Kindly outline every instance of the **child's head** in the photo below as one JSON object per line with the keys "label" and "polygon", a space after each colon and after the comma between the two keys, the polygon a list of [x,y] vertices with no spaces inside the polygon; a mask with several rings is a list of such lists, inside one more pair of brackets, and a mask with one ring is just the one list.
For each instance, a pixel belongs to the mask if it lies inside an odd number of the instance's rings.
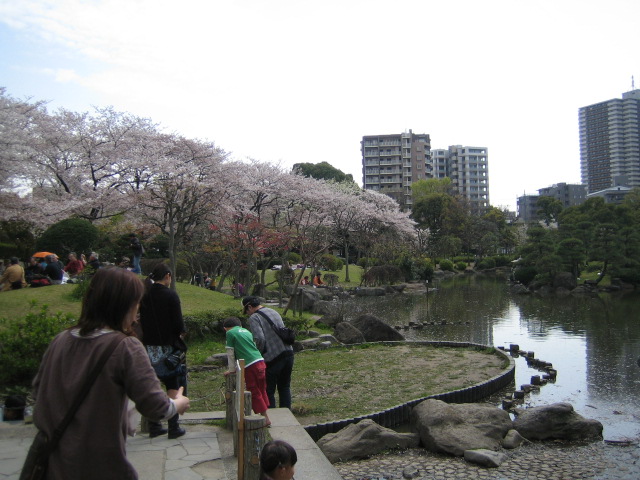
{"label": "child's head", "polygon": [[242,326],[241,320],[236,317],[229,317],[225,319],[224,319],[222,323],[222,325],[225,330],[226,331],[233,328],[237,326]]}
{"label": "child's head", "polygon": [[272,479],[283,480],[290,480],[293,476],[295,472],[294,467],[297,461],[297,455],[295,449],[285,441],[277,440],[266,443],[261,452],[260,457],[260,464],[261,474],[268,474]]}

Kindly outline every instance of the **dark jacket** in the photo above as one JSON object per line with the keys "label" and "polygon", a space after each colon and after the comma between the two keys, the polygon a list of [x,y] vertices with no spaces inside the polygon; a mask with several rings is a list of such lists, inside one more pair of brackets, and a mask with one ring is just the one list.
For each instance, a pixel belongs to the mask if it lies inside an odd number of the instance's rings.
{"label": "dark jacket", "polygon": [[44,273],[46,275],[52,280],[62,280],[63,276],[62,270],[57,261],[52,263],[47,263]]}
{"label": "dark jacket", "polygon": [[180,300],[176,292],[163,285],[155,282],[150,288],[143,298],[140,307],[140,322],[143,334],[143,343],[146,345],[173,345],[180,335],[185,332],[185,328],[181,308]]}

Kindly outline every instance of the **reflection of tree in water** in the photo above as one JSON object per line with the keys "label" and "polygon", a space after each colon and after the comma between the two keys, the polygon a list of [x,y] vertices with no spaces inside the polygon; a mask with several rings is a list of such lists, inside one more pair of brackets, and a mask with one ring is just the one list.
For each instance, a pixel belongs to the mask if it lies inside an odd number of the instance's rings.
{"label": "reflection of tree in water", "polygon": [[435,324],[426,326],[419,330],[404,330],[403,333],[407,339],[447,340],[456,341],[468,341],[492,345],[492,325],[493,319],[500,316],[508,307],[510,298],[506,281],[478,276],[460,276],[436,284],[437,290],[431,289],[429,294],[415,294],[389,295],[383,297],[363,298],[355,300],[350,304],[348,320],[364,313],[375,315],[391,325],[407,325],[412,322]]}

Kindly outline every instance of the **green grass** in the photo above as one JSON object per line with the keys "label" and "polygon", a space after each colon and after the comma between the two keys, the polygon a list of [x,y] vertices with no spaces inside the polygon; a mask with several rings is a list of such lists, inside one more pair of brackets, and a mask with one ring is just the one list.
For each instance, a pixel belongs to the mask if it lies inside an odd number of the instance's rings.
{"label": "green grass", "polygon": [[[391,347],[379,345],[367,345],[348,348],[335,348],[319,351],[304,351],[296,354],[292,383],[293,402],[292,410],[301,423],[307,424],[352,417],[388,408],[418,398],[470,386],[503,371],[506,366],[501,356],[473,349],[455,349],[405,345]],[[223,368],[208,371],[189,372],[189,393],[192,411],[224,410],[224,387]]]}

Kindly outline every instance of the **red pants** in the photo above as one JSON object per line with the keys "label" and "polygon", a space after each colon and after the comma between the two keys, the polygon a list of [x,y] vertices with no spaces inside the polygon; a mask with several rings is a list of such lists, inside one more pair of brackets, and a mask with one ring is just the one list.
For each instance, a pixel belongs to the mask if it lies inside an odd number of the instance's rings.
{"label": "red pants", "polygon": [[246,387],[251,393],[253,411],[258,414],[262,414],[267,411],[269,403],[266,390],[266,366],[264,361],[258,361],[245,369],[245,379]]}

